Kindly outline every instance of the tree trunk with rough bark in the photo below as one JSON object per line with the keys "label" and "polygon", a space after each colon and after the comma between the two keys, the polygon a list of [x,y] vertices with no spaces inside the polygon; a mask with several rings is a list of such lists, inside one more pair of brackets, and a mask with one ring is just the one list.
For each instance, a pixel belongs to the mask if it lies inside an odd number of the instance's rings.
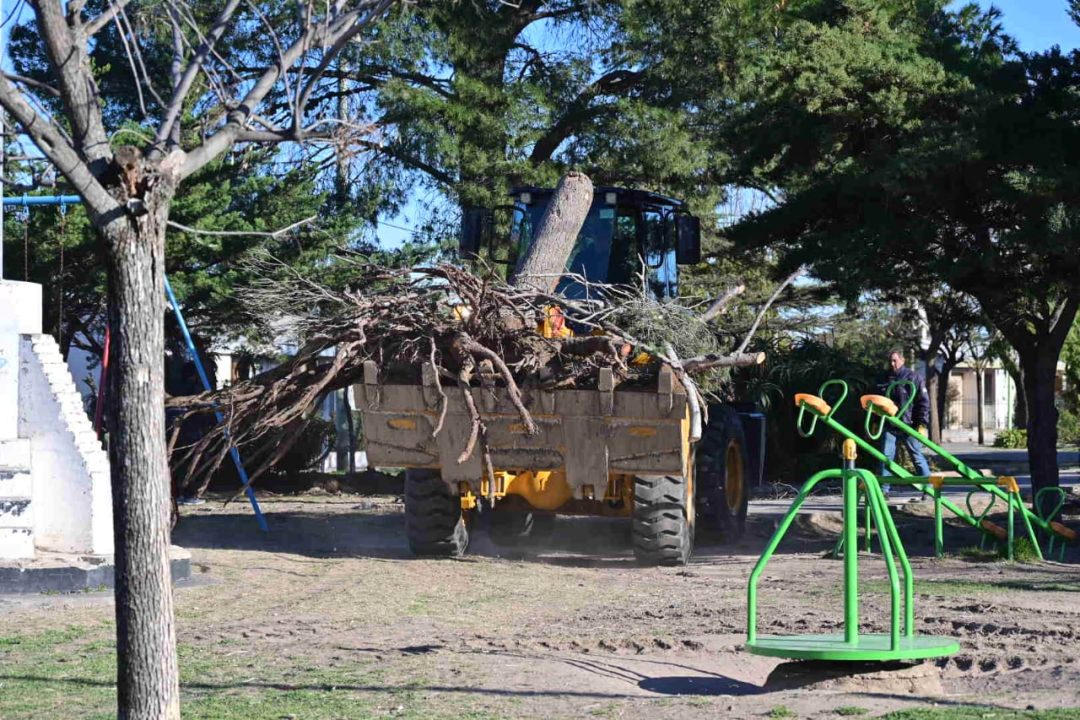
{"label": "tree trunk with rough bark", "polygon": [[929,398],[929,436],[932,441],[941,444],[941,428],[940,409],[938,401],[938,396],[940,388],[940,375],[934,363],[935,357],[930,357],[925,360],[926,376],[926,385]]}
{"label": "tree trunk with rough bark", "polygon": [[985,444],[984,427],[984,371],[982,367],[976,365],[975,374],[976,390],[977,412],[977,443],[981,446]]}
{"label": "tree trunk with rough bark", "polygon": [[171,504],[169,471],[166,456],[164,417],[164,235],[173,190],[161,188],[145,196],[145,214],[107,218],[98,229],[103,243],[108,279],[112,361],[108,378],[108,420],[114,519],[118,718],[180,718],[178,671],[169,552]]}
{"label": "tree trunk with rough bark", "polygon": [[553,293],[561,276],[565,272],[568,261],[593,200],[593,186],[591,181],[584,173],[570,172],[562,177],[539,224],[534,241],[519,260],[511,283],[516,285],[527,284],[543,292]]}
{"label": "tree trunk with rough bark", "polygon": [[1059,485],[1059,469],[1057,461],[1057,425],[1058,413],[1055,402],[1056,369],[1058,354],[1043,351],[1020,352],[1020,359],[1027,403],[1027,442],[1033,494],[1046,487],[1055,487]]}
{"label": "tree trunk with rough bark", "polygon": [[948,392],[950,376],[955,364],[946,361],[943,365],[938,377],[939,390],[937,400],[940,428],[940,433],[949,427],[948,406]]}

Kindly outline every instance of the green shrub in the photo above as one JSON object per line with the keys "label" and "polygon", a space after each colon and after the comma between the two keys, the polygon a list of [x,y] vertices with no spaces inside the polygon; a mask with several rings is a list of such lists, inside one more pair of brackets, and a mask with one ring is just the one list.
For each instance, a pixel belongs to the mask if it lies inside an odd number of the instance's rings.
{"label": "green shrub", "polygon": [[1007,429],[998,433],[993,443],[994,447],[1014,449],[1023,449],[1027,447],[1027,433],[1025,429]]}
{"label": "green shrub", "polygon": [[1059,412],[1057,430],[1058,428],[1058,444],[1062,446],[1071,446],[1080,445],[1080,414],[1075,413],[1065,408],[1061,408]]}
{"label": "green shrub", "polygon": [[[1037,562],[1040,558],[1034,546],[1029,538],[1025,537],[1017,537],[1014,542],[1014,561],[1020,563],[1032,563]],[[1003,546],[1000,550],[1001,557],[1005,557],[1007,552]]]}

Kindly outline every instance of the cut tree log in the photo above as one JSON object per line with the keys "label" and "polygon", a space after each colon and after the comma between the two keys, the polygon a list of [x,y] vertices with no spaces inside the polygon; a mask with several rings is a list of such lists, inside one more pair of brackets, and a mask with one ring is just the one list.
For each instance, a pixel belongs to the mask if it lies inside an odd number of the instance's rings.
{"label": "cut tree log", "polygon": [[520,259],[513,275],[512,284],[518,287],[528,286],[542,293],[553,293],[564,272],[580,231],[588,214],[593,198],[593,184],[588,176],[579,172],[569,172],[561,178],[552,196],[548,207],[539,224],[534,241]]}
{"label": "cut tree log", "polygon": [[737,353],[726,355],[717,353],[702,355],[682,362],[683,367],[688,373],[699,372],[716,367],[742,367],[760,365],[765,361],[767,355],[763,352],[752,352],[750,353]]}

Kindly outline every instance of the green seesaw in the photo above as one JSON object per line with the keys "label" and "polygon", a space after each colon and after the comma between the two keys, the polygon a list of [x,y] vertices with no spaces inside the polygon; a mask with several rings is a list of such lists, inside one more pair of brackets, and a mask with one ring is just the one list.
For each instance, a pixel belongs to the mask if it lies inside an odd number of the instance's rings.
{"label": "green seesaw", "polygon": [[[785,658],[842,661],[876,661],[915,660],[950,655],[960,650],[956,639],[939,636],[918,636],[914,632],[913,576],[907,556],[877,479],[871,472],[855,467],[856,443],[849,439],[844,442],[842,468],[821,471],[810,478],[802,487],[770,541],[751,574],[748,586],[747,650],[755,654]],[[844,632],[840,634],[785,636],[758,636],[757,631],[757,586],[762,573],[805,500],[820,482],[832,478],[841,478],[843,491],[843,535],[849,548],[855,548],[858,525],[858,499],[860,481],[878,533],[889,577],[890,599],[890,632],[886,634],[860,634],[859,629],[858,568],[859,553],[844,552]],[[903,587],[902,591],[895,558],[900,561],[903,571]],[[901,623],[901,595],[904,619]]]}
{"label": "green seesaw", "polygon": [[[887,425],[913,438],[939,456],[954,469],[956,476],[934,475],[925,478],[913,475],[894,461],[888,460],[878,448],[837,421],[834,416],[848,394],[847,384],[842,380],[830,380],[823,384],[816,395],[802,393],[795,396],[795,403],[799,407],[798,428],[800,436],[809,437],[815,432],[819,421],[845,438],[853,441],[864,451],[881,462],[893,473],[890,482],[897,485],[908,485],[932,498],[935,503],[935,552],[940,557],[943,553],[943,508],[948,510],[988,539],[1005,544],[1008,558],[1012,559],[1014,551],[1014,515],[1019,514],[1039,560],[1043,555],[1033,528],[1037,527],[1047,533],[1048,537],[1074,541],[1075,533],[1059,523],[1044,519],[1026,507],[1022,500],[1015,478],[1009,476],[989,477],[972,468],[940,446],[900,420],[915,399],[915,385],[909,381],[890,384],[887,394],[900,384],[910,385],[909,398],[903,407],[898,407],[888,396],[865,395],[859,400],[866,411],[864,426],[867,436],[873,440],[880,439]],[[1008,514],[1008,528],[1002,528],[985,517],[992,506],[977,514],[970,510],[971,492],[968,496],[968,512],[941,495],[943,487],[960,485],[969,486],[990,494],[992,501],[1003,500]],[[822,398],[831,387],[839,387],[839,395],[831,405]]]}

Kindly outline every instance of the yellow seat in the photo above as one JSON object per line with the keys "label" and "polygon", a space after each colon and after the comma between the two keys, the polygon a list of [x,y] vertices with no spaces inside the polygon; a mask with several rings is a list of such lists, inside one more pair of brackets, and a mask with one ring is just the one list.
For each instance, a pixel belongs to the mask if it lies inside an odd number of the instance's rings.
{"label": "yellow seat", "polygon": [[804,403],[813,409],[821,415],[828,415],[831,411],[831,407],[820,397],[807,393],[797,393],[794,397],[796,407],[800,407]]}
{"label": "yellow seat", "polygon": [[860,403],[864,411],[871,404],[875,405],[878,409],[890,416],[895,416],[899,408],[892,400],[884,396],[869,394],[861,396]]}
{"label": "yellow seat", "polygon": [[1049,525],[1053,532],[1069,542],[1077,542],[1078,535],[1076,531],[1056,521],[1051,521]]}
{"label": "yellow seat", "polygon": [[1020,489],[1015,477],[1009,476],[1002,476],[997,479],[997,485],[1009,493],[1019,493]]}
{"label": "yellow seat", "polygon": [[998,539],[999,540],[1007,540],[1008,534],[1006,529],[996,524],[989,520],[983,519],[980,524],[981,528]]}

